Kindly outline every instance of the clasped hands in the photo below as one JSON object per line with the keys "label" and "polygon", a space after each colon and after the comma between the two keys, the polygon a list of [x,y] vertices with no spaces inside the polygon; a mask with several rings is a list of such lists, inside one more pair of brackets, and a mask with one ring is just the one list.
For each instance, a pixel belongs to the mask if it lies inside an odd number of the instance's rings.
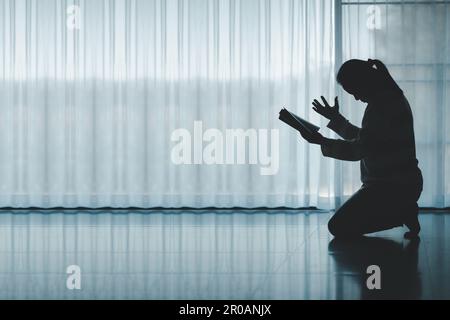
{"label": "clasped hands", "polygon": [[[334,106],[330,106],[326,99],[322,95],[321,97],[323,104],[322,104],[316,99],[312,102],[313,106],[312,109],[324,117],[331,121],[339,115],[339,106],[338,97],[335,98],[335,102]],[[326,138],[321,135],[318,131],[312,131],[312,132],[305,130],[298,130],[303,138],[310,143],[317,144],[321,145],[325,143]]]}

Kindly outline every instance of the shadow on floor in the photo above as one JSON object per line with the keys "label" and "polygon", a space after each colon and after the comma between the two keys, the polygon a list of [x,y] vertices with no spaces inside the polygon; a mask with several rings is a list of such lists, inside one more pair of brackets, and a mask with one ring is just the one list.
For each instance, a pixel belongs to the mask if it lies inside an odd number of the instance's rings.
{"label": "shadow on floor", "polygon": [[[418,255],[420,240],[408,241],[405,243],[397,242],[389,239],[376,237],[362,237],[357,239],[333,239],[329,244],[328,249],[329,253],[336,262],[337,272],[356,274],[355,281],[358,281],[361,289],[361,299],[421,299],[422,285],[419,271],[418,270]],[[380,267],[381,290],[374,289],[369,290],[367,286],[367,280],[373,272],[367,274],[367,268],[371,265],[376,265]]]}

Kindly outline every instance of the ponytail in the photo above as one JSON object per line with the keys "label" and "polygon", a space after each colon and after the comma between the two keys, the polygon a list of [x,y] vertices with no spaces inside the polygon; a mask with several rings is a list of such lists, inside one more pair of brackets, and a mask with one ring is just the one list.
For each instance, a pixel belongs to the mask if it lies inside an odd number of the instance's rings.
{"label": "ponytail", "polygon": [[388,88],[392,89],[395,91],[402,91],[391,75],[384,63],[379,60],[375,59],[368,59],[367,64],[368,62],[369,68],[377,70],[381,78],[381,80],[386,82]]}

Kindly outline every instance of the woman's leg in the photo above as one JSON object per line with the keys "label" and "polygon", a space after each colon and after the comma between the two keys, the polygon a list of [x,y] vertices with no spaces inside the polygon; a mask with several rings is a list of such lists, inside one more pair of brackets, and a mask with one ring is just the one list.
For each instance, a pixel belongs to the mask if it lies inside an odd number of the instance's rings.
{"label": "woman's leg", "polygon": [[404,238],[411,239],[417,238],[421,228],[420,224],[418,219],[419,209],[417,202],[420,197],[423,187],[423,180],[421,172],[419,170],[419,178],[416,187],[413,191],[414,195],[414,202],[411,210],[405,210],[404,225],[410,230],[404,234]]}
{"label": "woman's leg", "polygon": [[404,225],[410,230],[403,235],[407,239],[412,239],[417,238],[419,233],[420,233],[421,227],[418,219],[419,209],[419,208],[416,202],[415,205],[410,211],[408,211],[404,219]]}
{"label": "woman's leg", "polygon": [[403,225],[404,221],[401,213],[405,207],[405,199],[397,188],[391,188],[387,186],[376,185],[378,186],[364,186],[359,190],[345,203],[337,210],[335,214],[330,220],[328,226],[330,233],[337,237],[353,237],[389,229]]}

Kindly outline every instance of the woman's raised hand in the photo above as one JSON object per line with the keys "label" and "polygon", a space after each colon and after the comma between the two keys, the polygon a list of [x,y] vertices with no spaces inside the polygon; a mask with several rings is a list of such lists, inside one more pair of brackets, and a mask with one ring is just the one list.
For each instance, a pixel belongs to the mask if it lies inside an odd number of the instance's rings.
{"label": "woman's raised hand", "polygon": [[339,106],[338,97],[335,97],[335,104],[334,106],[330,106],[327,101],[323,96],[321,96],[322,102],[323,100],[323,105],[316,99],[312,102],[313,106],[313,110],[315,111],[324,117],[330,120],[331,120],[338,116],[339,114]]}

